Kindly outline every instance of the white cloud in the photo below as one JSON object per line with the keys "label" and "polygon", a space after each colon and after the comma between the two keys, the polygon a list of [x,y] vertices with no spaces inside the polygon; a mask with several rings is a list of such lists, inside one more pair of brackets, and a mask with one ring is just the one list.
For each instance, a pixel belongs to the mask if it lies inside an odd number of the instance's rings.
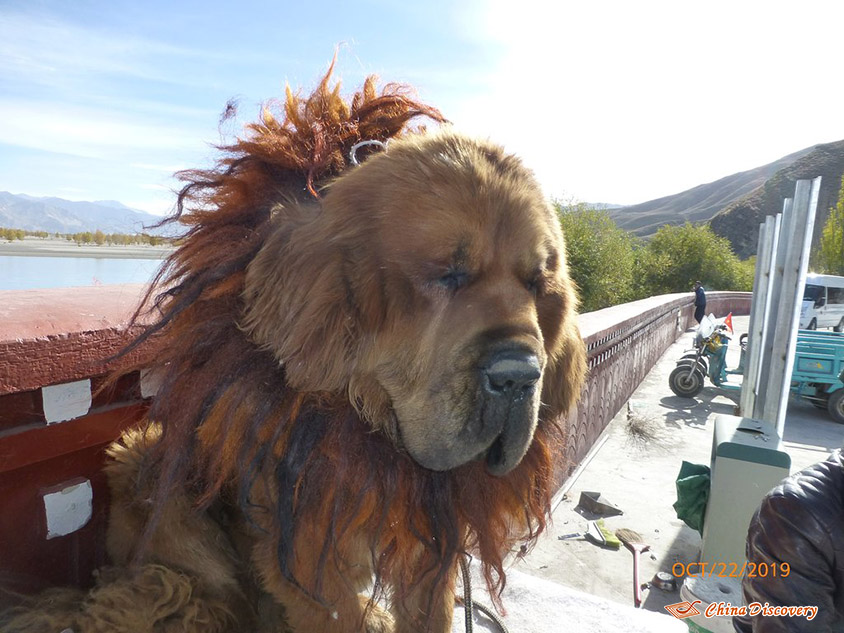
{"label": "white cloud", "polygon": [[126,206],[160,216],[168,215],[172,212],[174,205],[174,199],[172,195],[168,195],[166,198],[158,197],[153,199],[143,198],[128,198],[121,200]]}
{"label": "white cloud", "polygon": [[204,148],[195,130],[187,130],[177,125],[156,124],[131,117],[124,117],[112,111],[40,101],[30,101],[2,99],[0,103],[0,119],[10,123],[0,127],[0,142],[30,148],[91,158],[108,159],[143,150],[170,151],[198,151]]}
{"label": "white cloud", "polygon": [[177,164],[163,164],[141,163],[132,163],[131,166],[133,169],[137,169],[160,172],[170,174],[186,169],[188,166]]}
{"label": "white cloud", "polygon": [[183,84],[191,81],[191,77],[176,73],[179,66],[175,61],[189,59],[207,61],[229,58],[224,50],[196,50],[122,32],[112,32],[63,21],[46,14],[3,11],[0,25],[0,77],[13,78],[51,86],[79,87],[80,80],[108,75]]}
{"label": "white cloud", "polygon": [[756,167],[813,144],[844,138],[844,121],[839,113],[844,97],[840,80],[841,51],[837,38],[820,36],[821,24],[844,23],[844,4],[835,0],[809,0],[797,10],[792,4],[751,0],[738,3],[715,0],[706,4],[651,0],[636,3],[620,0],[591,3],[493,0],[464,14],[467,31],[489,48],[492,62],[484,88],[453,106],[454,120],[462,128],[493,137],[525,157],[552,195],[570,193],[581,200],[634,203],[666,195],[749,168]]}

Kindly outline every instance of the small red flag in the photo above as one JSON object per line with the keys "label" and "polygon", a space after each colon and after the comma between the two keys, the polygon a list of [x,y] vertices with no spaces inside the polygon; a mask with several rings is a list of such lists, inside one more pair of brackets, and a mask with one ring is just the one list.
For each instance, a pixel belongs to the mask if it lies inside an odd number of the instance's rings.
{"label": "small red flag", "polygon": [[729,313],[724,319],[724,323],[729,329],[731,333],[734,333],[732,321],[732,313]]}

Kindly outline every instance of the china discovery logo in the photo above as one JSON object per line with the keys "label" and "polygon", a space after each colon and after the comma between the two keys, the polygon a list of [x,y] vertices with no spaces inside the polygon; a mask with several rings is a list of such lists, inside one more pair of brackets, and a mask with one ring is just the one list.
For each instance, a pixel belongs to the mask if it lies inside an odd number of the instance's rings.
{"label": "china discovery logo", "polygon": [[701,613],[696,607],[697,604],[701,604],[702,600],[696,600],[692,602],[685,601],[665,606],[666,610],[677,619],[682,619],[695,616]]}

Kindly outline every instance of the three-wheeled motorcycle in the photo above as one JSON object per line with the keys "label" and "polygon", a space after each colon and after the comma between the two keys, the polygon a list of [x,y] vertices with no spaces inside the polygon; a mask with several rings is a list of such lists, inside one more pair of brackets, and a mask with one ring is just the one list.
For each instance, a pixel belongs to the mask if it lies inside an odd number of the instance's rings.
{"label": "three-wheeled motorcycle", "polygon": [[685,352],[669,376],[669,386],[675,395],[686,398],[693,398],[702,391],[707,376],[712,384],[727,391],[740,391],[741,385],[728,383],[729,374],[743,374],[746,345],[746,334],[740,338],[741,354],[739,366],[731,371],[726,369],[726,355],[732,332],[731,314],[721,319],[717,319],[711,314],[703,318],[695,333],[694,348]]}

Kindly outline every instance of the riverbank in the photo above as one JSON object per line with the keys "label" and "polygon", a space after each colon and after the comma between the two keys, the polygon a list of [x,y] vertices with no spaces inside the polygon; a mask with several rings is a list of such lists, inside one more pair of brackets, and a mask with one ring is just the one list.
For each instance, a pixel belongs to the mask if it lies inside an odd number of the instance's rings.
{"label": "riverbank", "polygon": [[64,239],[48,238],[41,238],[28,236],[23,240],[17,240],[10,242],[0,240],[0,255],[13,256],[52,257],[75,257],[121,259],[165,259],[173,250],[173,246],[153,246],[145,244],[121,245],[108,245],[84,244],[80,245]]}

